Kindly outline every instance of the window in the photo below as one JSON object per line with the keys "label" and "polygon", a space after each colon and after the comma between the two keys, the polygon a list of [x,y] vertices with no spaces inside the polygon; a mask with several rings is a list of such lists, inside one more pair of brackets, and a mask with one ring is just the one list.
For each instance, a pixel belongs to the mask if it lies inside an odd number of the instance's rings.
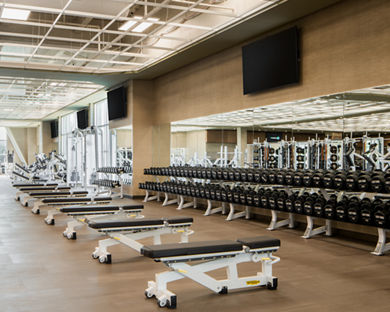
{"label": "window", "polygon": [[72,131],[77,128],[77,113],[75,112],[64,116],[60,118],[59,127],[59,150],[62,155],[67,159],[68,142],[68,138],[72,136]]}
{"label": "window", "polygon": [[98,134],[98,166],[101,167],[107,166],[111,166],[111,152],[110,135],[108,115],[108,109],[107,98],[101,101],[94,104],[94,124],[97,128]]}
{"label": "window", "polygon": [[4,127],[0,127],[0,164],[3,165],[6,161],[7,163],[7,137],[6,130]]}

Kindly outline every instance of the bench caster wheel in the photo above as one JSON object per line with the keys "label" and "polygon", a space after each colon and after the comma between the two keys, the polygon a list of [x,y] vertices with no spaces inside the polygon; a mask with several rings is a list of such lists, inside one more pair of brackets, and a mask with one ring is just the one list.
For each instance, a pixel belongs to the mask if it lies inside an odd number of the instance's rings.
{"label": "bench caster wheel", "polygon": [[267,283],[267,288],[270,290],[276,290],[278,286],[278,279],[276,278],[275,277],[272,281],[272,283],[270,282]]}
{"label": "bench caster wheel", "polygon": [[163,300],[157,300],[157,303],[160,308],[166,307],[167,306],[167,302],[164,298]]}
{"label": "bench caster wheel", "polygon": [[49,220],[45,220],[45,223],[48,225],[55,225],[55,219],[51,219],[49,222]]}
{"label": "bench caster wheel", "polygon": [[77,238],[76,233],[77,232],[71,232],[73,233],[68,233],[66,237],[70,240],[75,240]]}
{"label": "bench caster wheel", "polygon": [[92,254],[92,258],[94,259],[98,259],[99,257],[97,254],[93,253]]}
{"label": "bench caster wheel", "polygon": [[150,292],[146,290],[145,291],[145,296],[148,300],[149,299],[153,298],[154,295]]}
{"label": "bench caster wheel", "polygon": [[111,260],[111,255],[109,254],[105,256],[100,256],[99,258],[99,262],[103,264],[103,263],[110,264],[111,264],[112,258]]}
{"label": "bench caster wheel", "polygon": [[26,207],[28,207],[28,203],[27,202],[23,205]]}
{"label": "bench caster wheel", "polygon": [[40,210],[38,209],[35,211],[32,210],[33,215],[34,214],[38,214],[36,215],[40,214]]}

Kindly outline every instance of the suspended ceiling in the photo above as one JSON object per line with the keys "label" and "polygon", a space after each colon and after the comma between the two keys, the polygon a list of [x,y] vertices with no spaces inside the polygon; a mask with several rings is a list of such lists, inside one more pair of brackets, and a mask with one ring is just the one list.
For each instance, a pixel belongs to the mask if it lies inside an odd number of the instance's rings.
{"label": "suspended ceiling", "polygon": [[390,85],[386,85],[376,87],[363,89],[342,93],[291,102],[283,103],[250,109],[242,110],[179,121],[172,123],[172,131],[176,132],[218,128],[225,128],[250,127],[261,130],[305,130],[331,132],[335,131],[338,132],[390,132],[390,126],[388,120],[390,120]]}
{"label": "suspended ceiling", "polygon": [[[155,0],[151,1],[121,0],[7,0],[0,3],[0,75],[9,80],[9,85],[3,84],[4,89],[14,89],[12,77],[19,78],[24,77],[26,81],[38,80],[38,85],[43,84],[49,85],[57,81],[69,80],[74,87],[77,81],[82,85],[86,81],[108,88],[133,78],[144,79],[154,78],[169,71],[257,36],[267,31],[330,5],[341,0],[245,0]],[[35,104],[29,96],[23,98],[19,96],[19,103],[13,111],[9,110],[9,95],[0,93],[0,119],[13,120],[21,118],[40,119],[50,114],[56,108],[64,107],[79,99],[68,95],[64,98],[55,98]],[[26,21],[4,16],[4,9],[29,11]],[[145,29],[138,28],[146,23],[151,24]],[[91,92],[100,88],[96,85]],[[24,106],[26,114],[22,112]]]}
{"label": "suspended ceiling", "polygon": [[47,115],[52,113],[102,88],[102,86],[88,82],[82,82],[67,80],[63,80],[27,78],[19,78],[0,76],[0,119],[11,120],[17,119],[24,120],[28,120],[41,119]]}
{"label": "suspended ceiling", "polygon": [[[248,0],[244,1],[230,0],[110,0],[84,0],[44,1],[9,0],[0,4],[1,10],[0,21],[1,25],[0,36],[0,65],[9,67],[90,73],[104,73],[133,72],[138,71],[169,57],[177,52],[250,16],[259,14],[289,0]],[[24,13],[23,17],[12,15],[11,13]]]}

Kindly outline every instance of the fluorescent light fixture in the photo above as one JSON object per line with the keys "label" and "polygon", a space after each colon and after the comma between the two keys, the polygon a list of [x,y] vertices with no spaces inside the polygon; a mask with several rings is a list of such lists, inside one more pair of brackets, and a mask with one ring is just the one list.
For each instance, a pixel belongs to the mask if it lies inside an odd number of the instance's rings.
{"label": "fluorescent light fixture", "polygon": [[149,18],[146,20],[150,22],[143,22],[141,23],[132,30],[135,32],[142,32],[149,28],[149,27],[153,25],[153,22],[160,20],[157,18]]}
{"label": "fluorescent light fixture", "polygon": [[3,8],[1,15],[1,18],[9,19],[22,20],[27,20],[29,15],[31,11],[27,10],[16,9],[8,8]]}
{"label": "fluorescent light fixture", "polygon": [[121,25],[118,29],[122,31],[126,31],[128,30],[138,22],[134,21],[130,20],[132,21],[128,21]]}
{"label": "fluorescent light fixture", "polygon": [[10,112],[15,110],[12,108],[4,108],[3,111],[5,111]]}

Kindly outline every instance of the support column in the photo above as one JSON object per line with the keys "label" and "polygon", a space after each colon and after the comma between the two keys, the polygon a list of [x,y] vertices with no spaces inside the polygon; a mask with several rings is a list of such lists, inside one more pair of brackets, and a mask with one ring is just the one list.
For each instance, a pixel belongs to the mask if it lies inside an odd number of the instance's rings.
{"label": "support column", "polygon": [[131,196],[144,195],[144,191],[138,188],[139,183],[151,179],[151,176],[144,176],[143,169],[152,166],[168,166],[170,162],[170,124],[168,123],[159,125],[155,124],[154,115],[155,108],[154,85],[154,81],[138,80],[132,81],[132,94],[130,105],[133,130],[132,135],[133,157],[133,181],[129,191]]}
{"label": "support column", "polygon": [[244,166],[245,158],[245,151],[247,144],[247,129],[242,127],[238,127],[240,128],[237,128],[237,144],[240,154],[238,163],[240,167],[243,167]]}

